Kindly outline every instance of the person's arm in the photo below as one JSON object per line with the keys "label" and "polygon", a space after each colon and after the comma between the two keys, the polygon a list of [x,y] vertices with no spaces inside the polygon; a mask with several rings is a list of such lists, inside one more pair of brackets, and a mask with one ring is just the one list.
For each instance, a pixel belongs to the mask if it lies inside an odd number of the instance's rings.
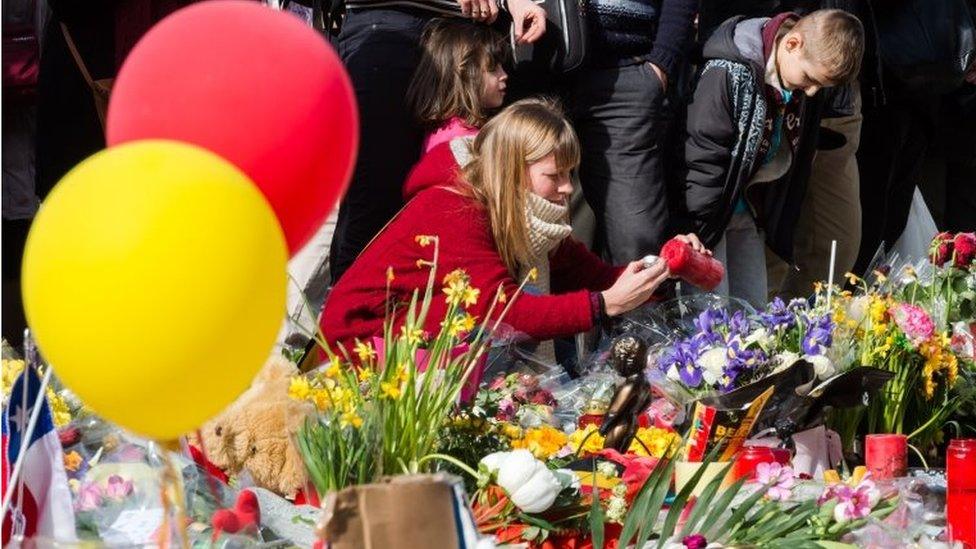
{"label": "person's arm", "polygon": [[[687,128],[685,146],[686,173],[685,178],[685,199],[691,226],[699,232],[704,224],[721,210],[732,157],[731,151],[736,139],[737,125],[732,119],[727,70],[714,66],[704,72],[697,83],[693,98],[688,108]],[[709,236],[700,234],[705,240]]]}
{"label": "person's arm", "polygon": [[572,237],[567,237],[557,248],[550,258],[550,268],[553,293],[561,293],[579,290],[602,291],[612,286],[625,267],[610,265],[588,250],[584,244]]}
{"label": "person's arm", "polygon": [[494,22],[501,11],[507,11],[512,18],[516,43],[532,43],[539,39],[544,34],[546,26],[546,13],[544,9],[531,0],[457,0],[462,16],[490,24]]}
{"label": "person's arm", "polygon": [[663,88],[667,89],[668,81],[673,78],[678,67],[686,55],[693,36],[694,28],[694,20],[698,10],[698,0],[662,0],[652,52],[644,59],[650,63],[662,82]]}

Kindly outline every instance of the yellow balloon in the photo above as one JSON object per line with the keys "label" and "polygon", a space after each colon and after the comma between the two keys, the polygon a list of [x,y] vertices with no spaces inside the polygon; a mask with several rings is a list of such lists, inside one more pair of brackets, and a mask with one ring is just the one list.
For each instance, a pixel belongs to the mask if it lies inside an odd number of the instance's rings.
{"label": "yellow balloon", "polygon": [[59,182],[42,206],[29,232],[24,255],[22,288],[27,318],[40,348],[60,379],[99,415],[143,436],[169,441],[191,431],[216,414],[245,390],[270,352],[285,312],[287,252],[284,237],[273,211],[255,185],[233,165],[206,150],[178,142],[153,140],[129,143],[99,152],[78,165]]}

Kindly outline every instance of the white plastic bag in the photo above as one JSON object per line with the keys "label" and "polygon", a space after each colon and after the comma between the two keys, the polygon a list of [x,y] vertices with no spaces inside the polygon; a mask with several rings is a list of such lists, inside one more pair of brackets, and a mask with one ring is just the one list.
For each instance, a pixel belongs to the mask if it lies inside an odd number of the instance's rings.
{"label": "white plastic bag", "polygon": [[934,236],[938,233],[938,229],[919,189],[916,186],[905,230],[889,251],[889,257],[892,252],[897,252],[900,257],[912,260],[926,257],[928,253],[928,247]]}

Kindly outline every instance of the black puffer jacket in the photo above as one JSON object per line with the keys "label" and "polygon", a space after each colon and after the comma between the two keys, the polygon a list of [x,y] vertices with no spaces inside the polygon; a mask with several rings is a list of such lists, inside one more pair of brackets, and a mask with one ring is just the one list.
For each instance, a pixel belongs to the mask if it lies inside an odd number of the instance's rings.
{"label": "black puffer jacket", "polygon": [[792,260],[794,229],[806,189],[806,183],[816,144],[816,125],[811,129],[802,124],[806,103],[802,95],[797,95],[798,115],[792,122],[801,124],[794,147],[791,166],[785,176],[774,182],[750,185],[749,181],[759,167],[760,143],[769,137],[767,113],[772,106],[765,94],[762,28],[769,19],[747,19],[737,16],[722,24],[705,44],[703,52],[706,62],[700,74],[688,112],[685,137],[684,196],[688,228],[697,232],[708,247],[715,246],[722,237],[740,197],[744,197],[761,228],[765,230],[767,243],[774,252],[788,262]]}

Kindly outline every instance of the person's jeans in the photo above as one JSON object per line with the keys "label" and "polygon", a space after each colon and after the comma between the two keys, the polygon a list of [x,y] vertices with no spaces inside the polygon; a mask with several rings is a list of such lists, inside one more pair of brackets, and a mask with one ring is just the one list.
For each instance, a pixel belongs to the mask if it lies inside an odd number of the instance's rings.
{"label": "person's jeans", "polygon": [[765,238],[763,232],[758,228],[750,213],[746,212],[734,213],[723,237],[713,250],[714,257],[724,264],[726,274],[719,286],[713,291],[718,294],[743,299],[757,309],[764,308],[767,302],[767,279],[765,255]]}
{"label": "person's jeans", "polygon": [[358,105],[360,122],[360,144],[355,170],[347,192],[341,204],[330,250],[330,269],[334,284],[368,243],[403,206],[402,187],[410,169],[420,157],[423,133],[414,120],[405,100],[407,88],[420,58],[419,43],[421,33],[430,17],[422,14],[392,9],[369,9],[348,11],[338,42],[338,50],[352,80]]}
{"label": "person's jeans", "polygon": [[657,254],[665,241],[669,219],[664,168],[667,103],[661,81],[646,62],[618,67],[585,69],[573,79],[570,90],[570,112],[581,143],[580,181],[584,195],[595,215],[597,224],[593,250],[613,264],[623,264],[649,254]]}

